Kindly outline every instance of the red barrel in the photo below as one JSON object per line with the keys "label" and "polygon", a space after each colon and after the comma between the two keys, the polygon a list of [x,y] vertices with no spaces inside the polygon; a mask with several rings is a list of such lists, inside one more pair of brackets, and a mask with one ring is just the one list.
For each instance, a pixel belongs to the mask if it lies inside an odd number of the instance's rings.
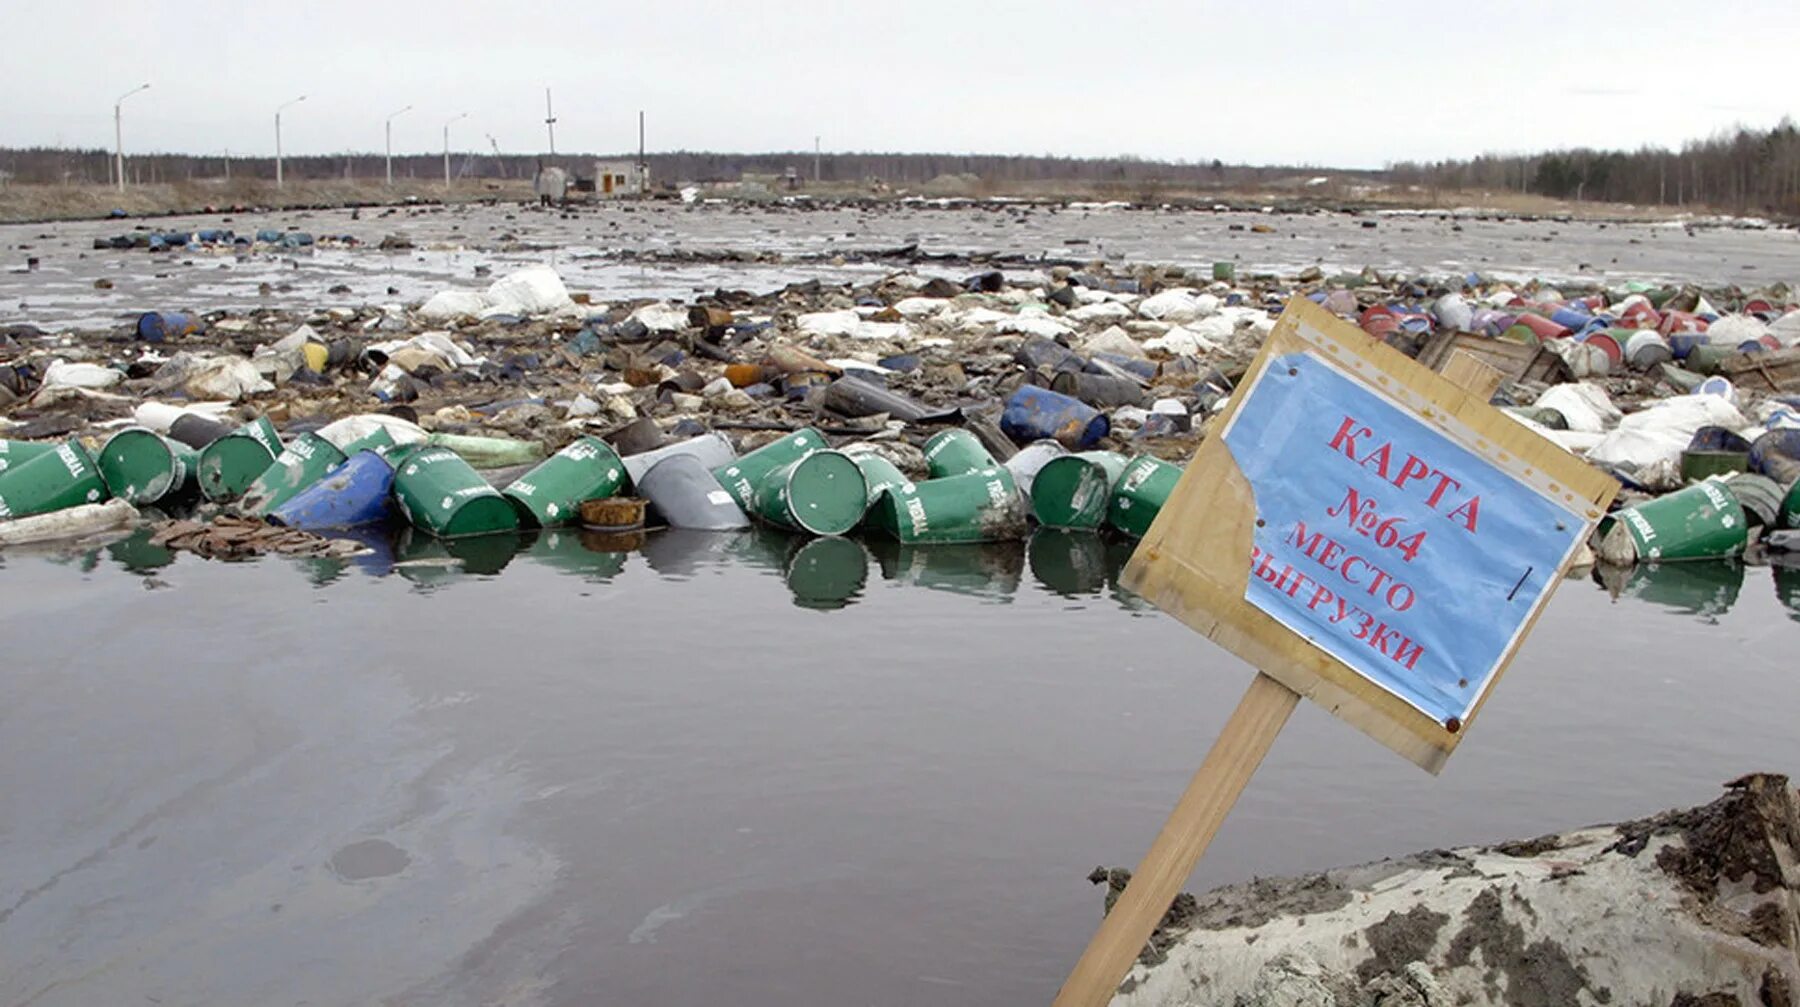
{"label": "red barrel", "polygon": [[1526,312],[1517,316],[1514,323],[1528,327],[1542,340],[1565,338],[1571,334],[1571,330],[1542,315]]}
{"label": "red barrel", "polygon": [[1619,324],[1623,327],[1634,328],[1659,328],[1662,316],[1648,302],[1637,301],[1621,312]]}
{"label": "red barrel", "polygon": [[1607,332],[1601,331],[1590,334],[1584,341],[1601,350],[1615,367],[1623,361],[1623,348],[1617,340]]}
{"label": "red barrel", "polygon": [[1665,336],[1686,332],[1705,333],[1708,323],[1692,313],[1672,310],[1662,314],[1658,330]]}
{"label": "red barrel", "polygon": [[1399,321],[1385,306],[1374,306],[1365,310],[1358,321],[1365,332],[1377,339],[1384,339],[1399,328]]}

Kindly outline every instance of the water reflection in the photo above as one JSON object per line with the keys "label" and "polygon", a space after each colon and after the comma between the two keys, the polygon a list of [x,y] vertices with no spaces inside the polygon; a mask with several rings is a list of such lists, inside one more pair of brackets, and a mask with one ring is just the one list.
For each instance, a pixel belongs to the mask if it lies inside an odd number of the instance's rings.
{"label": "water reflection", "polygon": [[[409,527],[340,529],[322,533],[331,538],[354,541],[362,550],[349,557],[275,557],[294,566],[314,586],[326,589],[356,572],[376,579],[396,574],[421,591],[440,590],[464,578],[498,576],[516,561],[594,584],[606,584],[624,574],[634,553],[660,578],[686,581],[709,571],[745,567],[784,582],[796,607],[831,612],[856,604],[866,596],[872,558],[883,581],[1005,603],[1018,593],[1027,565],[1038,588],[1073,601],[1107,597],[1129,611],[1150,610],[1148,603],[1120,587],[1118,579],[1135,543],[1093,533],[1039,529],[1025,542],[904,545],[888,539],[808,538],[760,526],[740,533],[668,529],[624,534],[604,534],[573,528],[441,540]],[[149,544],[155,529],[146,526],[101,547],[54,553],[51,560],[90,572],[106,559],[131,574],[146,575],[177,561],[180,552]]]}
{"label": "water reflection", "polygon": [[1106,543],[1101,536],[1093,532],[1069,531],[1039,527],[1031,536],[1027,545],[1028,564],[1035,579],[1049,592],[1065,597],[1073,598],[1100,594],[1108,587],[1109,571]]}
{"label": "water reflection", "polygon": [[1800,555],[1784,555],[1776,558],[1773,567],[1774,586],[1777,598],[1786,608],[1791,619],[1800,622]]}
{"label": "water reflection", "polygon": [[493,576],[504,570],[524,544],[524,537],[516,533],[484,535],[453,539],[439,539],[409,527],[402,530],[395,544],[395,572],[420,588],[432,589],[452,582],[462,575]]}
{"label": "water reflection", "polygon": [[842,609],[858,599],[867,580],[869,557],[863,545],[851,539],[828,537],[796,542],[788,554],[784,570],[785,579],[798,607],[821,610]]}
{"label": "water reflection", "polygon": [[1595,577],[1615,599],[1632,598],[1664,608],[1674,613],[1691,615],[1713,623],[1736,603],[1745,578],[1745,565],[1734,560],[1699,560],[1683,562],[1638,565],[1626,568],[1603,565],[1596,568]]}
{"label": "water reflection", "polygon": [[[590,532],[577,529],[549,529],[537,533],[524,547],[524,556],[529,562],[547,567],[557,572],[597,584],[607,583],[624,571],[633,545],[641,542],[641,532],[636,538]],[[502,539],[508,536],[483,536]]]}
{"label": "water reflection", "polygon": [[145,527],[136,529],[129,535],[107,545],[105,551],[108,557],[127,571],[136,574],[148,574],[168,566],[175,561],[175,552],[164,547],[151,544],[150,540],[154,534],[154,528]]}
{"label": "water reflection", "polygon": [[1025,549],[1020,542],[904,545],[888,538],[869,542],[885,581],[970,596],[997,603],[1009,603],[1018,590],[1025,565]]}

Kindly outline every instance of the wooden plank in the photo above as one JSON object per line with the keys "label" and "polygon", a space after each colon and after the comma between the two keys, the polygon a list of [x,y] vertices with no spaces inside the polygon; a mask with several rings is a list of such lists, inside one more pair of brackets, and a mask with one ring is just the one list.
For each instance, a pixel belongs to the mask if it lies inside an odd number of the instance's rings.
{"label": "wooden plank", "polygon": [[1267,675],[1258,673],[1115,904],[1053,1001],[1056,1007],[1102,1007],[1107,1004],[1258,767],[1299,701],[1296,693]]}
{"label": "wooden plank", "polygon": [[1735,355],[1722,361],[1719,366],[1719,373],[1737,385],[1754,388],[1763,388],[1772,392],[1800,391],[1800,349],[1785,349],[1778,351]]}
{"label": "wooden plank", "polygon": [[[1454,731],[1357,673],[1245,600],[1256,510],[1252,492],[1220,437],[1208,436],[1121,575],[1122,585],[1432,773],[1440,770],[1478,712],[1479,706]],[[1617,482],[1442,377],[1309,302],[1296,301],[1280,319],[1224,413],[1210,424],[1213,431],[1223,430],[1273,357],[1295,352],[1315,353],[1401,404],[1470,451],[1598,520],[1617,489]],[[1507,653],[1493,681],[1498,682],[1516,651]],[[1527,634],[1550,597],[1548,593],[1526,625]]]}
{"label": "wooden plank", "polygon": [[1506,376],[1501,370],[1485,362],[1466,350],[1458,348],[1452,351],[1439,371],[1445,378],[1475,397],[1489,402]]}

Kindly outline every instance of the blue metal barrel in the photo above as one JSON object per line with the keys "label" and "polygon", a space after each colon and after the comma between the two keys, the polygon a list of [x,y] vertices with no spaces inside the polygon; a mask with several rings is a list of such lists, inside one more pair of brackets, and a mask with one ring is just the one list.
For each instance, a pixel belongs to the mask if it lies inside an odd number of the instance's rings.
{"label": "blue metal barrel", "polygon": [[1110,431],[1110,423],[1106,416],[1077,399],[1042,387],[1026,385],[1020,387],[1007,401],[1000,423],[1003,432],[1021,444],[1047,438],[1057,440],[1070,450],[1082,450],[1092,447]]}
{"label": "blue metal barrel", "polygon": [[353,456],[322,479],[288,500],[269,515],[268,519],[272,524],[303,529],[350,527],[380,523],[387,520],[392,513],[390,499],[394,473],[393,466],[378,451],[364,450]]}

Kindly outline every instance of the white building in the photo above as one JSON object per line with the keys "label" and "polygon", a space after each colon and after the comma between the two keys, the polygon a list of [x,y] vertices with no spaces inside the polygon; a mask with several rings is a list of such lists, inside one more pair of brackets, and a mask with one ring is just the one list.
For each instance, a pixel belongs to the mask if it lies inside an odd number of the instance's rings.
{"label": "white building", "polygon": [[630,162],[617,162],[595,161],[594,195],[598,198],[617,198],[621,196],[643,196],[650,192],[650,183],[647,165]]}

